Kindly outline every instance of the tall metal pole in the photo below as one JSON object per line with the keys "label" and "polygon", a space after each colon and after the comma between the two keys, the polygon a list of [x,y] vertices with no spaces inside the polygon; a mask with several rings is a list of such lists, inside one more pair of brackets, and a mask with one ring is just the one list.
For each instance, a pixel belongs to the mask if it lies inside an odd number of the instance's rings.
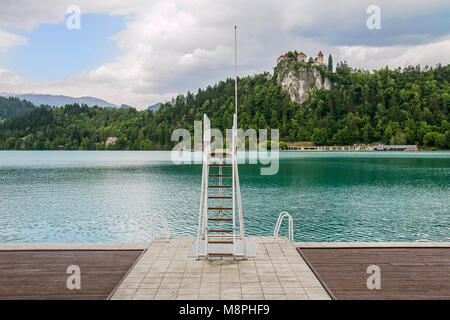
{"label": "tall metal pole", "polygon": [[235,25],[235,113],[237,116],[238,95],[237,90],[238,92],[237,77],[237,28]]}

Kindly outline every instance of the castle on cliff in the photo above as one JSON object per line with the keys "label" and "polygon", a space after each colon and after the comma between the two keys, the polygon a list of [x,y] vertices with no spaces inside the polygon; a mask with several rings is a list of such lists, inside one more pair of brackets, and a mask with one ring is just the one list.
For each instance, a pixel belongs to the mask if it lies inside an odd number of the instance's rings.
{"label": "castle on cliff", "polygon": [[[318,66],[323,65],[324,65],[324,56],[321,50],[319,52],[316,58],[314,58],[313,63],[313,64]],[[297,60],[302,63],[307,63],[307,56],[305,53],[301,52],[300,51],[297,55]],[[285,55],[281,55],[277,60],[277,64],[278,64],[283,60],[288,57],[288,54],[283,54]]]}

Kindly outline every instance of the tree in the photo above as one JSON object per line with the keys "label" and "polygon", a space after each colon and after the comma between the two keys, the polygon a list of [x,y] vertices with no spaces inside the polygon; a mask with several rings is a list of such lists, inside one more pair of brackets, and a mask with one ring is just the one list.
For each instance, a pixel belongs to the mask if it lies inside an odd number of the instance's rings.
{"label": "tree", "polygon": [[327,71],[329,72],[333,72],[333,59],[331,54],[330,53],[328,60],[328,64]]}
{"label": "tree", "polygon": [[328,137],[327,131],[326,128],[315,128],[312,137],[312,141],[313,141],[315,145],[324,145],[327,143]]}
{"label": "tree", "polygon": [[397,131],[395,135],[392,138],[391,136],[390,143],[392,145],[403,145],[407,143],[406,137],[404,133],[400,131]]}
{"label": "tree", "polygon": [[423,143],[427,146],[434,146],[438,137],[439,134],[436,132],[428,132],[423,138]]}

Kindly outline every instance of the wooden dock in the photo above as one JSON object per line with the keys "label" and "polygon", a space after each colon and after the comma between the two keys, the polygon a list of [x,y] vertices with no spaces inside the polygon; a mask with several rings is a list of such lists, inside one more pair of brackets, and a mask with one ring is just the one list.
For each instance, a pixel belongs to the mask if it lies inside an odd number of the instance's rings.
{"label": "wooden dock", "polygon": [[[391,300],[430,299],[436,300],[450,299],[450,247],[389,247],[368,248],[346,247],[337,248],[318,247],[314,248],[308,247],[296,248],[333,299],[343,300],[362,299],[387,299]],[[381,273],[381,289],[368,290],[367,285],[368,276],[367,267],[371,265],[379,266]]]}
{"label": "wooden dock", "polygon": [[[143,252],[143,250],[5,250],[0,252],[0,300],[7,299],[30,299],[34,300],[51,299],[90,299],[107,299]],[[77,265],[81,272],[81,289],[68,290],[66,282],[70,274],[66,274],[67,268],[72,265]]]}
{"label": "wooden dock", "polygon": [[[250,237],[256,244],[257,257],[239,261],[224,259],[206,261],[187,258],[195,237],[177,237],[166,241],[156,241],[152,243],[130,244],[0,244],[0,300],[9,299],[135,299],[142,300],[165,299],[198,300],[210,299],[219,300],[330,299],[431,299],[450,299],[450,243],[317,243],[305,242],[292,244],[286,237],[276,240],[271,237]],[[81,290],[68,290],[66,268],[71,265],[78,265],[81,270]],[[369,275],[366,268],[370,265],[378,265],[381,270],[381,290],[369,290],[366,285]]]}

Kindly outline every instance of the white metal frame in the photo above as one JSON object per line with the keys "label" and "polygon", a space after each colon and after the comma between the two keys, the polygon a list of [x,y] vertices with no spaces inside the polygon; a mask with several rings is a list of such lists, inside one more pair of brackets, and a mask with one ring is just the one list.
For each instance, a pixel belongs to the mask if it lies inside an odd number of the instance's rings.
{"label": "white metal frame", "polygon": [[[238,168],[237,151],[237,115],[235,112],[233,120],[233,130],[232,149],[232,153],[233,161],[232,159],[233,171],[233,188],[236,188],[236,193],[238,210],[239,228],[240,233],[239,236],[242,241],[243,249],[243,256],[246,257],[246,243],[244,226],[243,221],[242,203],[241,196],[239,178]],[[233,190],[233,219],[235,219],[235,199],[234,201],[235,190]],[[234,250],[236,242],[234,237]],[[235,227],[235,223],[233,220],[233,227]],[[235,232],[233,232],[233,233],[235,237]]]}
{"label": "white metal frame", "polygon": [[289,238],[292,243],[294,242],[293,225],[293,219],[291,215],[287,212],[281,212],[278,218],[275,228],[274,232],[274,236],[275,240],[277,240],[281,225],[282,222],[285,217],[288,217],[288,234]]}
{"label": "white metal frame", "polygon": [[[245,234],[243,220],[242,206],[239,180],[237,154],[237,132],[238,126],[237,118],[238,96],[237,71],[237,29],[235,25],[235,112],[233,117],[232,142],[231,154],[232,164],[232,236],[233,242],[232,254],[234,258],[240,257],[245,259],[247,256]],[[202,175],[201,194],[198,225],[197,248],[197,259],[203,256],[208,260],[208,188],[209,162],[211,158],[211,132],[210,121],[206,114],[204,116],[204,128],[203,139],[204,143],[203,150],[203,164]],[[238,255],[236,251],[236,246],[237,240],[242,240],[243,253]],[[200,244],[203,237],[205,240],[204,256],[200,254]],[[239,225],[239,233],[236,235],[236,200],[237,206]],[[222,185],[222,178],[219,176],[219,184]],[[221,239],[227,236],[220,236]],[[221,168],[218,173],[222,173]],[[223,202],[219,201],[220,205]]]}
{"label": "white metal frame", "polygon": [[167,241],[169,240],[171,236],[169,227],[166,220],[165,216],[161,213],[157,212],[152,216],[150,224],[152,239],[151,237],[152,243],[156,238],[156,232],[154,227],[154,223],[156,218],[159,217],[161,221],[166,232],[166,237],[165,237]]}
{"label": "white metal frame", "polygon": [[208,240],[207,229],[207,210],[208,188],[208,157],[211,151],[211,145],[210,147],[211,138],[210,125],[210,121],[207,115],[205,113],[204,117],[203,130],[203,156],[201,192],[198,227],[197,246],[197,258],[200,258],[200,243],[203,236],[205,237],[205,253],[207,253]]}
{"label": "white metal frame", "polygon": [[[231,154],[232,166],[232,238],[233,242],[232,247],[232,253],[234,258],[246,258],[246,244],[244,227],[241,196],[239,180],[237,154],[237,115],[234,113],[233,124],[233,130]],[[197,248],[197,259],[204,257],[208,259],[209,248],[208,247],[208,187],[209,165],[211,158],[211,153],[215,151],[211,149],[211,134],[210,121],[206,113],[204,116],[204,134],[203,139],[204,143],[203,158],[202,175],[201,194],[198,225]],[[242,240],[243,252],[238,255],[236,245],[238,240]],[[200,245],[204,238],[204,254],[200,254]],[[237,221],[238,219],[239,227],[239,232],[237,232]],[[228,236],[220,236],[223,238]]]}

